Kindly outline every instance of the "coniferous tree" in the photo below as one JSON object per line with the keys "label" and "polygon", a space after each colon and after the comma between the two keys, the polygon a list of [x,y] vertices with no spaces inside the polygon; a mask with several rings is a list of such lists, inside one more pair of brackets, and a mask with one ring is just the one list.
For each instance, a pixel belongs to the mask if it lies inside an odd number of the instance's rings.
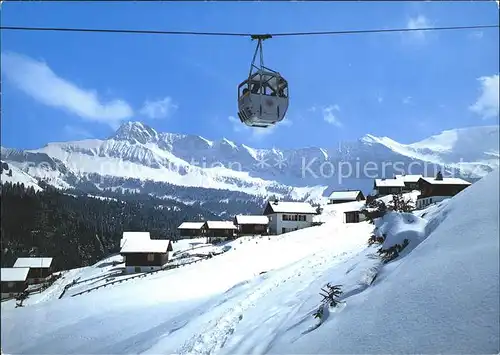
{"label": "coniferous tree", "polygon": [[393,198],[388,207],[389,207],[390,210],[398,212],[409,212],[414,211],[415,207],[411,199],[407,199],[406,201],[402,193],[400,192],[401,193],[393,194]]}

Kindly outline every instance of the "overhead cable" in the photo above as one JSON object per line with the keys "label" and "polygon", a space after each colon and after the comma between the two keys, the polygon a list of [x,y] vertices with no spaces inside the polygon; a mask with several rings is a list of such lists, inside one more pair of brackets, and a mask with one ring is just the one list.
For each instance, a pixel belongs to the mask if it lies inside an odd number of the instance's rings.
{"label": "overhead cable", "polygon": [[457,30],[496,28],[500,28],[499,24],[494,25],[482,25],[460,26],[438,27],[408,28],[369,29],[361,30],[344,30],[330,31],[308,32],[295,32],[267,33],[258,35],[250,33],[232,32],[208,32],[186,31],[147,30],[121,29],[83,28],[51,27],[36,27],[14,26],[0,26],[0,30],[27,31],[46,31],[69,32],[85,32],[108,33],[139,34],[175,35],[211,36],[223,36],[246,37],[253,38],[257,36],[275,37],[296,36],[334,35],[353,34],[378,33],[397,32],[432,31]]}

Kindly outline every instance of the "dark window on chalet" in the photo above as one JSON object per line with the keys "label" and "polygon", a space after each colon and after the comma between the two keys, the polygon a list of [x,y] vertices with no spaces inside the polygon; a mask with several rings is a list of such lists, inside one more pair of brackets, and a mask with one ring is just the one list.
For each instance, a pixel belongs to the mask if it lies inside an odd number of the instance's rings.
{"label": "dark window on chalet", "polygon": [[347,212],[345,213],[346,217],[346,223],[359,223],[360,219],[359,212]]}
{"label": "dark window on chalet", "polygon": [[306,215],[297,215],[283,214],[283,221],[306,221]]}

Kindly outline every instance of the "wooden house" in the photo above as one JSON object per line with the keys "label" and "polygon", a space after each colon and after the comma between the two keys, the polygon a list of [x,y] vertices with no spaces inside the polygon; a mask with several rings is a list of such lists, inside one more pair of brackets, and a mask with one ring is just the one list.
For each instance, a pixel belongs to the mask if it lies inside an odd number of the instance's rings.
{"label": "wooden house", "polygon": [[162,268],[168,261],[169,255],[167,254],[173,250],[172,244],[170,240],[135,238],[128,238],[121,247],[120,253],[124,258],[126,271],[130,273],[133,272],[144,272],[157,270]]}
{"label": "wooden house", "polygon": [[207,239],[207,243],[211,243],[229,239],[232,239],[236,237],[237,228],[233,221],[206,221],[202,228],[203,234]]}
{"label": "wooden house", "polygon": [[333,191],[330,195],[328,199],[328,203],[331,204],[345,203],[348,202],[361,201],[365,200],[365,197],[361,190],[346,190],[344,191]]}
{"label": "wooden house", "polygon": [[400,175],[395,175],[395,179],[398,179],[403,181],[404,185],[403,191],[410,192],[415,190],[419,190],[420,186],[419,185],[419,180],[424,176],[420,175],[402,174]]}
{"label": "wooden house", "polygon": [[202,237],[202,230],[204,223],[205,222],[184,222],[177,228],[182,239],[185,239]]}
{"label": "wooden house", "polygon": [[234,219],[234,224],[237,226],[239,235],[266,235],[268,232],[269,218],[264,215],[237,215]]}
{"label": "wooden house", "polygon": [[419,189],[421,192],[417,199],[416,204],[416,209],[422,209],[428,206],[428,205],[442,201],[455,195],[466,188],[471,185],[471,183],[459,178],[444,178],[439,172],[435,178],[423,177],[419,179]]}
{"label": "wooden house", "polygon": [[405,182],[401,179],[388,179],[382,178],[384,179],[375,179],[374,184],[374,189],[376,192],[376,196],[382,196],[400,193],[405,189]]}
{"label": "wooden house", "polygon": [[263,213],[265,215],[269,217],[269,234],[280,234],[312,226],[313,222],[313,218],[317,213],[316,208],[306,202],[291,202],[274,200],[276,201],[269,201],[266,206]]}
{"label": "wooden house", "polygon": [[1,299],[15,297],[26,290],[28,286],[28,275],[31,268],[25,267],[1,268],[0,274],[1,286]]}
{"label": "wooden house", "polygon": [[366,220],[366,216],[359,210],[353,210],[351,211],[344,211],[344,223],[358,223]]}
{"label": "wooden house", "polygon": [[37,284],[45,282],[49,280],[52,276],[53,271],[55,271],[53,267],[53,257],[19,257],[16,261],[13,268],[29,268],[29,272],[27,278],[28,284]]}
{"label": "wooden house", "polygon": [[149,232],[129,231],[125,231],[127,232],[123,232],[121,241],[120,242],[120,248],[123,247],[123,246],[128,239],[137,240],[150,240],[150,234]]}

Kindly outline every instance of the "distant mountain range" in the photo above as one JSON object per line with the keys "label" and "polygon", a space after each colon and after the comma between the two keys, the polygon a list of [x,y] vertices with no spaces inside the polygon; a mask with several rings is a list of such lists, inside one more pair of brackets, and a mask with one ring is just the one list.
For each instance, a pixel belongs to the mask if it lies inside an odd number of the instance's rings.
{"label": "distant mountain range", "polygon": [[[132,192],[148,194],[189,204],[198,204],[222,216],[236,212],[255,211],[271,195],[286,199],[319,200],[335,188],[354,188],[369,192],[376,177],[391,177],[396,173],[433,175],[439,170],[471,180],[478,179],[499,166],[499,126],[486,126],[449,130],[412,144],[401,144],[389,138],[366,135],[356,141],[344,143],[334,148],[311,147],[294,149],[257,149],[225,139],[212,141],[199,136],[160,132],[140,122],[126,122],[112,136],[105,140],[92,139],[68,142],[50,143],[40,149],[30,150],[1,149],[1,159],[16,169],[16,175],[31,183],[38,180],[62,189],[77,189],[95,194]],[[229,204],[239,206],[228,209]]]}

